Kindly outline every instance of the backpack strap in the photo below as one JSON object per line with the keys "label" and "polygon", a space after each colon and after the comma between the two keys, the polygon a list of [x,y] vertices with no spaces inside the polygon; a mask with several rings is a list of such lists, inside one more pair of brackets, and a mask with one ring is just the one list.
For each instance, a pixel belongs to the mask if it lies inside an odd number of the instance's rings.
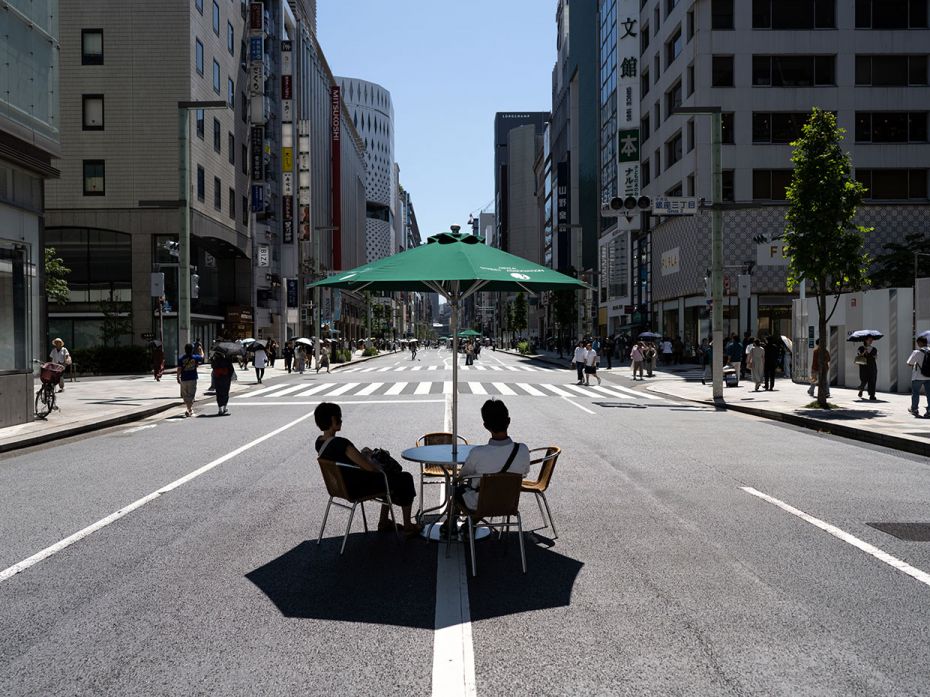
{"label": "backpack strap", "polygon": [[503,468],[499,473],[506,473],[509,469],[514,460],[519,448],[520,443],[514,443],[513,448]]}

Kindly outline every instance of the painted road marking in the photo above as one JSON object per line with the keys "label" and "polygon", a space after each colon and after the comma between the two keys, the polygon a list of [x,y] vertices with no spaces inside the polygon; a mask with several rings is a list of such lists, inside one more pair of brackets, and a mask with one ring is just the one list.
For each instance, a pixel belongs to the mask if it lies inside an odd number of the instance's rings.
{"label": "painted road marking", "polygon": [[436,365],[431,365],[427,368],[429,371],[438,370],[440,366]]}
{"label": "painted road marking", "polygon": [[399,395],[408,384],[407,382],[399,382],[391,386],[385,393],[386,396],[392,396]]}
{"label": "painted road marking", "polygon": [[544,393],[537,389],[526,383],[516,383],[517,386],[524,390],[532,396],[546,396]]}
{"label": "painted road marking", "polygon": [[320,384],[292,396],[297,397],[304,397],[309,396],[327,389],[333,385],[330,383],[323,383],[325,384]]}
{"label": "painted road marking", "polygon": [[874,546],[824,521],[814,517],[778,499],[750,487],[740,487],[743,491],[768,502],[847,543],[855,547],[926,585],[930,586],[930,574],[914,567]]}
{"label": "painted road marking", "polygon": [[257,445],[312,417],[312,413],[308,413],[220,457],[165,486],[145,496],[35,554],[24,560],[0,572],[0,583],[46,559],[121,518],[151,501],[175,489]]}
{"label": "painted road marking", "polygon": [[576,385],[564,385],[565,388],[579,393],[584,396],[588,397],[597,396],[592,394],[588,389],[584,389],[582,386]]}
{"label": "painted road marking", "polygon": [[595,414],[595,412],[579,404],[571,399],[567,397],[562,397],[565,401],[582,410],[589,414]]}
{"label": "painted road marking", "polygon": [[148,425],[139,426],[122,431],[123,434],[128,434],[154,428],[156,428],[158,424],[152,424]]}
{"label": "painted road marking", "polygon": [[452,381],[443,381],[443,395],[452,395]]}
{"label": "painted road marking", "polygon": [[598,386],[591,386],[590,389],[607,395],[615,398],[626,399],[631,399],[632,397],[628,394],[623,393],[618,391],[613,391],[613,388],[609,388]]}
{"label": "painted road marking", "polygon": [[467,384],[472,394],[483,395],[487,395],[488,393],[480,382],[468,382]]}
{"label": "painted road marking", "polygon": [[328,398],[341,395],[346,393],[358,386],[361,383],[345,383],[334,390],[328,393],[324,392],[319,395],[324,396]]}
{"label": "painted road marking", "polygon": [[642,391],[633,390],[628,388],[616,385],[611,385],[610,388],[616,390],[627,393],[634,396],[643,398],[647,399],[658,400],[663,398],[654,395],[648,394]]}
{"label": "painted road marking", "polygon": [[263,396],[271,398],[283,396],[302,389],[307,386],[303,384],[298,384],[282,388],[278,387],[278,390],[272,393],[267,393]]}
{"label": "painted road marking", "polygon": [[432,384],[431,382],[419,382],[414,392],[414,395],[429,395]]}
{"label": "painted road marking", "polygon": [[556,386],[547,384],[541,384],[539,386],[550,391],[559,396],[566,397],[572,397],[572,394]]}
{"label": "painted road marking", "polygon": [[491,384],[503,395],[508,396],[514,396],[518,394],[504,383],[495,382]]}
{"label": "painted road marking", "polygon": [[365,396],[370,395],[385,383],[371,383],[358,392],[356,396]]}

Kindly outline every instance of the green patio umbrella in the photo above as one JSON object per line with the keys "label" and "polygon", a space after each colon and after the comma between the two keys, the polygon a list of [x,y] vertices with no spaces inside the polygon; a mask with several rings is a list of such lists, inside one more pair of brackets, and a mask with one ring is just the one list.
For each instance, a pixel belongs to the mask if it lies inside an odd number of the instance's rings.
{"label": "green patio umbrella", "polygon": [[458,337],[476,337],[481,336],[481,333],[471,329],[467,329],[458,333]]}
{"label": "green patio umbrella", "polygon": [[[590,287],[576,279],[486,245],[482,237],[458,232],[454,226],[453,231],[441,233],[428,238],[427,244],[345,271],[340,271],[327,278],[308,284],[308,288],[316,286],[363,291],[410,291],[435,292],[446,298],[451,307],[450,330],[453,340],[453,398],[452,409],[453,435],[457,436],[458,360],[458,311],[463,300],[476,292],[513,292],[524,291],[531,294],[548,290],[580,290]],[[453,455],[457,449],[457,438],[453,437]]]}

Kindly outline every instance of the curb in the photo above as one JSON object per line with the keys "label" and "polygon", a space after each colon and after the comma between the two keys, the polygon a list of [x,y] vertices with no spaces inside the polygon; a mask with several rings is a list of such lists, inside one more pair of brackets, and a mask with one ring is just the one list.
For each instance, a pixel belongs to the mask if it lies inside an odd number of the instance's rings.
{"label": "curb", "polygon": [[[900,437],[874,432],[794,414],[788,414],[740,405],[732,405],[725,402],[722,409],[746,414],[804,428],[824,434],[837,436],[856,441],[884,447],[930,458],[930,443],[923,443]],[[649,389],[649,391],[685,401],[716,407],[715,401],[694,399],[655,389]],[[540,355],[526,355],[525,357],[552,365],[561,366],[559,362]],[[500,350],[514,355],[522,355],[518,352],[507,349]]]}

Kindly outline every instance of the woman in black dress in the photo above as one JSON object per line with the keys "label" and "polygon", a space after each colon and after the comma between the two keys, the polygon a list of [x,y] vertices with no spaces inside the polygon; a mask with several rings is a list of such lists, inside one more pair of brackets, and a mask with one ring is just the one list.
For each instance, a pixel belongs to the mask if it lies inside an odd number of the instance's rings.
{"label": "woman in black dress", "polygon": [[872,345],[874,340],[872,337],[865,338],[863,344],[859,349],[856,362],[859,366],[860,380],[858,391],[859,398],[863,397],[863,391],[867,389],[870,401],[877,401],[875,394],[876,390],[877,368],[876,357],[877,359],[877,349]]}

